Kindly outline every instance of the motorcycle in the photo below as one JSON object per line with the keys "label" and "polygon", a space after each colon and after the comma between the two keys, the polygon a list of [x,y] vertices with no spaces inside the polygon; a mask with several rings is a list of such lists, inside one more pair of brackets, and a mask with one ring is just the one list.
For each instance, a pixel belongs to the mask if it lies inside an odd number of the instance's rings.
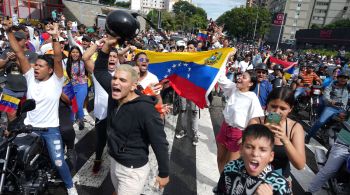
{"label": "motorcycle", "polygon": [[319,108],[321,104],[322,90],[322,86],[318,85],[313,85],[311,88],[310,103],[309,120],[311,125],[313,125],[315,121],[316,121],[319,116],[320,113],[318,109]]}
{"label": "motorcycle", "polygon": [[[330,191],[334,194],[339,195],[345,195],[350,194],[350,174],[348,171],[346,164],[346,160],[335,175],[335,176],[329,179],[325,188]],[[326,162],[329,155],[329,152],[333,144],[335,139],[332,141],[330,138],[328,148],[328,152],[326,153],[323,149],[319,148],[315,148],[315,156],[317,165],[319,170],[324,166]],[[345,129],[350,132],[350,125],[348,122],[344,121],[341,123],[337,123],[341,125],[341,128]],[[336,135],[336,129],[330,129],[331,132],[332,130],[335,138]],[[350,151],[350,146],[349,149]]]}
{"label": "motorcycle", "polygon": [[0,167],[2,171],[0,183],[0,194],[11,194],[34,195],[42,194],[48,190],[50,186],[57,186],[63,183],[58,174],[54,166],[51,165],[51,161],[44,142],[40,135],[39,135],[34,132],[45,131],[48,129],[40,128],[36,128],[29,126],[25,126],[23,123],[25,113],[34,109],[35,109],[35,100],[26,100],[18,111],[20,116],[8,124],[8,128],[9,132],[7,136],[3,137],[0,146]]}

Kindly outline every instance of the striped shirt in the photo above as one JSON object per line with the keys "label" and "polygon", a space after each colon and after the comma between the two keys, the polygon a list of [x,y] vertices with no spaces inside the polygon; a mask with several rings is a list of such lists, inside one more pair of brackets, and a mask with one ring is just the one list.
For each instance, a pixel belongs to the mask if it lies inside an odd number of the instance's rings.
{"label": "striped shirt", "polygon": [[302,79],[300,86],[303,87],[307,84],[309,86],[313,85],[313,81],[320,80],[318,76],[315,72],[313,72],[309,74],[305,72],[301,72],[303,73],[300,73],[300,76]]}

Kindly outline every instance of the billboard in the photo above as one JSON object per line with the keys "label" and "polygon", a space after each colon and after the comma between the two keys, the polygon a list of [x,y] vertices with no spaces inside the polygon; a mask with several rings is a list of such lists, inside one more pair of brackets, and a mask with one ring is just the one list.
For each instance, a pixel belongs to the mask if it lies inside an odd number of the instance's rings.
{"label": "billboard", "polygon": [[273,19],[272,24],[279,26],[284,25],[286,18],[287,14],[283,13],[276,13],[273,15]]}

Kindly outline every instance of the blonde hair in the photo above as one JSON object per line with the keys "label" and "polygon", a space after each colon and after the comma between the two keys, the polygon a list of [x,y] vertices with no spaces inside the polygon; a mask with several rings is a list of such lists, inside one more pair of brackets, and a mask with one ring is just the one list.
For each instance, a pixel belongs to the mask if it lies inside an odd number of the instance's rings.
{"label": "blonde hair", "polygon": [[123,64],[119,65],[116,69],[116,71],[124,71],[130,73],[132,82],[137,83],[137,82],[139,78],[139,76],[137,72],[131,65],[127,64]]}

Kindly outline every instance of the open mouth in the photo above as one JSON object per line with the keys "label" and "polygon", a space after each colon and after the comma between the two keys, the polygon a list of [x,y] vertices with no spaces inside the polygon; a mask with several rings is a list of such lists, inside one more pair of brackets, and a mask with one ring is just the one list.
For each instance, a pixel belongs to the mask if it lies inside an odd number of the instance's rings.
{"label": "open mouth", "polygon": [[117,93],[121,92],[121,89],[117,87],[113,87],[112,90],[112,92],[117,92]]}
{"label": "open mouth", "polygon": [[249,162],[249,166],[251,170],[256,171],[259,166],[259,162],[255,160],[253,160]]}
{"label": "open mouth", "polygon": [[36,78],[39,74],[39,72],[38,71],[34,71],[34,75]]}

